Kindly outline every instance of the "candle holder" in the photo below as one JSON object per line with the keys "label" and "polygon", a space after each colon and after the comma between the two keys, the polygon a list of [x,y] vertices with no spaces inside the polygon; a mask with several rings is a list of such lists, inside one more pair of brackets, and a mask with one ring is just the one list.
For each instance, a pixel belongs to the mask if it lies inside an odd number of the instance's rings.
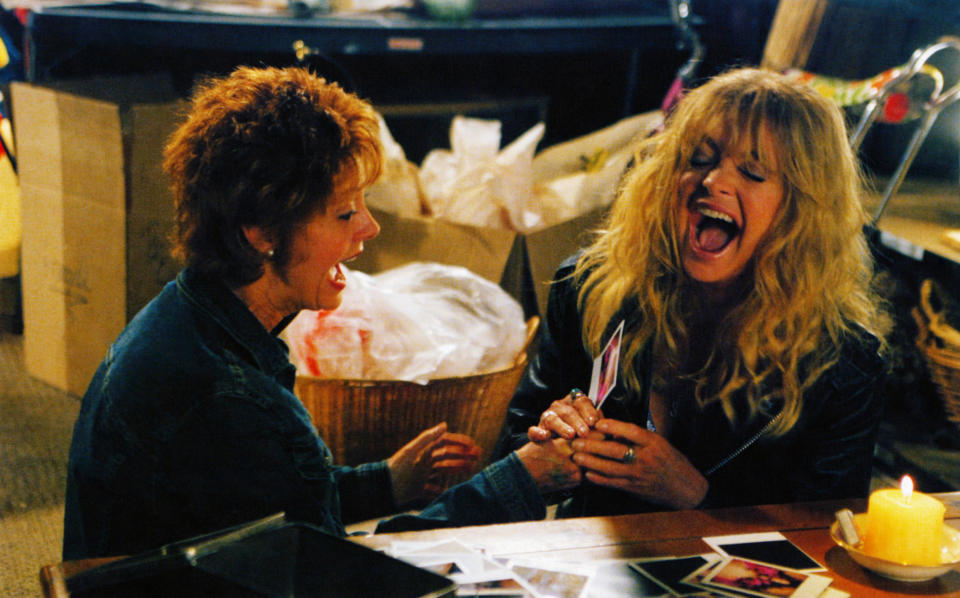
{"label": "candle holder", "polygon": [[916,565],[891,561],[869,555],[862,550],[866,518],[866,514],[857,514],[852,517],[861,541],[854,545],[847,543],[844,539],[839,528],[839,522],[835,522],[831,525],[830,532],[833,541],[847,552],[853,560],[865,568],[881,576],[898,581],[915,582],[930,580],[946,573],[960,564],[960,532],[948,525],[943,525],[943,532],[941,552],[941,564],[933,565]]}

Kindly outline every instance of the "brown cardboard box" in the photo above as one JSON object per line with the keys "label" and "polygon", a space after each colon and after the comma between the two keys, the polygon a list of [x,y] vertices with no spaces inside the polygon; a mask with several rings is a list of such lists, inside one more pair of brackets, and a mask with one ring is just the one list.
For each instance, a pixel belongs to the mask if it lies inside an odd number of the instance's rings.
{"label": "brown cardboard box", "polygon": [[[621,177],[632,159],[636,140],[647,136],[663,120],[660,111],[652,111],[625,118],[601,130],[545,149],[533,159],[533,178],[538,200],[542,202],[562,200],[580,208],[562,212],[562,217],[543,220],[550,224],[538,230],[521,234],[507,229],[486,228],[454,223],[443,219],[394,214],[383,209],[370,209],[382,227],[380,236],[366,243],[365,252],[350,266],[369,273],[399,266],[409,261],[429,261],[464,266],[493,282],[498,283],[521,303],[527,317],[545,314],[550,282],[559,263],[589,242],[589,234],[598,227],[612,200]],[[601,156],[594,169],[586,170],[584,166],[590,156]],[[567,193],[563,198],[550,194]]]}
{"label": "brown cardboard box", "polygon": [[169,257],[167,237],[173,222],[172,198],[161,170],[162,148],[183,107],[164,78],[140,77],[43,85],[13,83],[11,91],[23,204],[22,272],[25,367],[31,375],[74,394],[82,394],[106,350],[132,316],[174,276],[179,266]]}
{"label": "brown cardboard box", "polygon": [[357,270],[372,273],[396,267],[411,261],[429,261],[466,267],[478,275],[499,284],[521,303],[527,317],[538,314],[545,314],[550,282],[559,263],[585,244],[587,233],[599,224],[604,209],[598,209],[581,216],[532,233],[521,234],[505,229],[481,228],[430,218],[403,217],[374,209],[370,210],[381,225],[381,235],[365,244],[365,251],[349,266]]}

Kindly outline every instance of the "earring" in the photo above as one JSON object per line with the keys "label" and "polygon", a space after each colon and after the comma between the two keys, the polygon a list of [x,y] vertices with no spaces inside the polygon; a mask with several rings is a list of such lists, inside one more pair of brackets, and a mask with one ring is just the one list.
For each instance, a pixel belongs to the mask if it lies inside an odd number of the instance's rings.
{"label": "earring", "polygon": [[266,254],[268,258],[273,258],[275,255],[275,250],[271,248],[267,250]]}

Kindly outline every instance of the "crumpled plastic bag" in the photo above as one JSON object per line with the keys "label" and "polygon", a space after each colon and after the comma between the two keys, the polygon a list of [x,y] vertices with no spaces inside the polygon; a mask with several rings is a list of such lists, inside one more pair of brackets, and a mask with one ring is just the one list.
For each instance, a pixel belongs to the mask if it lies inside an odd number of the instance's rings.
{"label": "crumpled plastic bag", "polygon": [[533,159],[536,148],[545,133],[545,125],[540,122],[500,151],[501,122],[458,116],[452,120],[450,132],[451,150],[435,149],[428,153],[421,166],[419,174],[427,205],[434,216],[450,221],[479,227],[506,228],[521,231],[535,229],[543,224],[537,211],[533,180]]}
{"label": "crumpled plastic bag", "polygon": [[392,136],[383,117],[378,114],[380,130],[380,139],[384,149],[384,158],[383,171],[379,179],[365,190],[365,199],[368,206],[390,213],[405,217],[413,217],[420,216],[427,212],[417,166],[408,160],[402,147]]}
{"label": "crumpled plastic bag", "polygon": [[539,153],[535,151],[545,132],[545,125],[540,122],[501,150],[501,125],[499,121],[457,116],[452,119],[450,129],[450,149],[435,149],[429,152],[419,168],[407,160],[401,146],[395,141],[381,117],[381,140],[385,149],[384,175],[367,192],[367,205],[403,217],[431,216],[470,226],[511,230],[522,233],[530,233],[577,217],[612,203],[631,160],[637,141],[653,132],[663,121],[663,114],[658,110],[625,118],[603,129],[550,147]]}
{"label": "crumpled plastic bag", "polygon": [[521,305],[499,286],[461,267],[427,262],[414,262],[375,275],[344,269],[348,281],[341,306],[333,311],[302,311],[280,335],[289,345],[291,359],[300,374],[315,377],[342,379],[401,380],[425,383],[431,379],[471,375],[508,367],[524,347],[526,326]]}

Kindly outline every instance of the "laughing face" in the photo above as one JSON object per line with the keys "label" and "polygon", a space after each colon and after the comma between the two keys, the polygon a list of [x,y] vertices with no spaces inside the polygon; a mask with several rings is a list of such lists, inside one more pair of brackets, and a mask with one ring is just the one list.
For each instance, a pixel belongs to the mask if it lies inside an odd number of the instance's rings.
{"label": "laughing face", "polygon": [[747,269],[758,245],[771,227],[783,199],[783,182],[775,159],[776,155],[769,130],[763,127],[759,136],[759,153],[748,135],[740,135],[735,145],[721,127],[711,130],[698,145],[679,179],[677,204],[682,264],[687,275],[711,289],[722,293],[736,283]]}
{"label": "laughing face", "polygon": [[337,192],[332,196],[325,210],[314,215],[295,237],[291,250],[291,258],[285,271],[286,287],[292,309],[286,309],[288,313],[303,309],[334,309],[340,305],[342,292],[346,283],[340,264],[357,256],[363,251],[363,242],[376,236],[381,229],[366,207],[361,189]]}

